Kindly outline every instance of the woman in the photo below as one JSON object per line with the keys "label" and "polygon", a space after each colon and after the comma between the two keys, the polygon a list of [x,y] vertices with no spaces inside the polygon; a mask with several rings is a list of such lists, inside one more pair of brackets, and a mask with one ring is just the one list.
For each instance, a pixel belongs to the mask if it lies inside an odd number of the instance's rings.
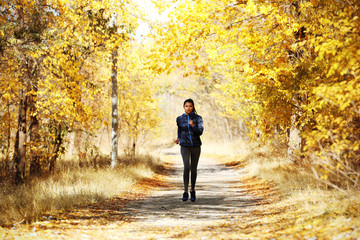
{"label": "woman", "polygon": [[182,200],[187,201],[189,197],[188,191],[189,179],[189,173],[191,169],[191,189],[190,193],[191,197],[190,199],[194,202],[196,199],[195,191],[195,187],[197,175],[197,167],[200,155],[202,143],[199,136],[203,134],[203,124],[202,117],[198,115],[195,109],[194,103],[192,99],[185,100],[183,105],[185,113],[178,117],[177,118],[178,133],[178,137],[175,142],[181,146],[181,153],[184,165],[183,182],[184,180],[184,191]]}

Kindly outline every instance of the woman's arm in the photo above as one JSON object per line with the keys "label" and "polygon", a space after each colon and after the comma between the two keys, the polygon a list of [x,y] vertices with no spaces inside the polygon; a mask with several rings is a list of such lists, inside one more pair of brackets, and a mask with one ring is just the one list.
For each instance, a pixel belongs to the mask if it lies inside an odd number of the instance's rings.
{"label": "woman's arm", "polygon": [[178,119],[178,117],[176,120],[178,129],[177,132],[177,139],[175,141],[176,144],[179,144],[181,135],[181,130],[179,126]]}
{"label": "woman's arm", "polygon": [[195,134],[198,134],[196,135],[201,136],[203,132],[203,130],[204,130],[202,117],[198,115],[197,124],[194,124],[192,127],[193,130]]}

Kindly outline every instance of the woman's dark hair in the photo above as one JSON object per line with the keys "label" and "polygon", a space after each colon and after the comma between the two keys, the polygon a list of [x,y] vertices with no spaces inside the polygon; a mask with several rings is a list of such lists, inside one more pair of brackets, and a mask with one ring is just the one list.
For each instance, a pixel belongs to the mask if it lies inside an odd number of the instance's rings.
{"label": "woman's dark hair", "polygon": [[186,99],[184,102],[183,106],[186,106],[184,105],[188,102],[192,104],[193,106],[193,111],[196,115],[197,113],[197,112],[195,108],[194,101],[193,100],[189,98],[190,99]]}

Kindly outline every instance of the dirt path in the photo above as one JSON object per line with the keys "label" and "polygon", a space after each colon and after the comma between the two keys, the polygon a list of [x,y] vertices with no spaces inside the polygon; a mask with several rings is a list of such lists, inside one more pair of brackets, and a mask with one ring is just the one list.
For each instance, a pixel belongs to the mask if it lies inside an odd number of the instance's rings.
{"label": "dirt path", "polygon": [[[204,239],[211,237],[214,229],[218,226],[223,226],[250,214],[254,206],[258,205],[260,199],[245,194],[239,186],[240,184],[239,179],[243,171],[236,171],[219,163],[215,159],[207,158],[201,158],[198,169],[197,194],[197,199],[194,203],[189,200],[185,202],[181,201],[183,187],[182,180],[182,170],[183,166],[180,158],[174,166],[175,172],[168,178],[174,187],[166,189],[162,189],[152,192],[151,196],[141,200],[132,202],[127,209],[127,214],[133,214],[136,220],[128,231],[133,232],[156,234],[156,237],[162,238],[185,237],[204,237]],[[227,234],[231,234],[228,228]],[[236,231],[234,228],[234,235]]]}
{"label": "dirt path", "polygon": [[[125,204],[121,199],[112,199],[105,203],[88,206],[72,211],[61,217],[35,223],[29,226],[27,230],[18,235],[16,239],[27,239],[31,238],[38,239],[160,239],[178,238],[199,239],[237,239],[239,228],[232,225],[234,221],[238,224],[243,219],[249,219],[255,207],[259,205],[262,198],[249,195],[241,186],[240,177],[244,173],[240,170],[236,170],[219,163],[214,159],[202,157],[199,162],[197,188],[197,202],[185,201],[181,200],[183,188],[182,181],[182,166],[181,158],[177,149],[166,152],[168,158],[172,163],[172,173],[167,178],[169,183],[153,189],[146,196],[139,194],[139,200],[135,198]],[[18,229],[12,229],[13,233]]]}

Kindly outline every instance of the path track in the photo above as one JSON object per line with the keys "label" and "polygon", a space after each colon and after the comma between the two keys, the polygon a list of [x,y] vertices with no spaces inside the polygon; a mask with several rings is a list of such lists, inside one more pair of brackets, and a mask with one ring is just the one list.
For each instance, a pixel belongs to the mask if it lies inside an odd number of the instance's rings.
{"label": "path track", "polygon": [[[211,238],[216,231],[213,231],[216,227],[228,225],[234,220],[238,220],[249,215],[254,207],[258,205],[260,200],[246,194],[244,189],[241,189],[240,176],[245,173],[241,170],[235,170],[222,164],[211,158],[205,158],[201,157],[198,168],[198,176],[196,189],[197,195],[197,199],[194,203],[189,200],[185,202],[181,201],[183,190],[183,185],[182,181],[183,167],[181,156],[172,150],[168,150],[165,154],[169,155],[173,155],[175,162],[173,166],[174,170],[169,177],[169,181],[173,187],[166,189],[161,189],[152,192],[151,196],[141,200],[132,202],[128,206],[126,210],[128,214],[132,214],[135,219],[133,226],[127,230],[133,233],[148,233],[148,237],[152,236],[159,239],[166,238],[174,238],[181,237],[203,239]],[[227,228],[228,234],[236,234],[236,230],[232,231]],[[134,239],[138,238],[139,234],[135,234]]]}

